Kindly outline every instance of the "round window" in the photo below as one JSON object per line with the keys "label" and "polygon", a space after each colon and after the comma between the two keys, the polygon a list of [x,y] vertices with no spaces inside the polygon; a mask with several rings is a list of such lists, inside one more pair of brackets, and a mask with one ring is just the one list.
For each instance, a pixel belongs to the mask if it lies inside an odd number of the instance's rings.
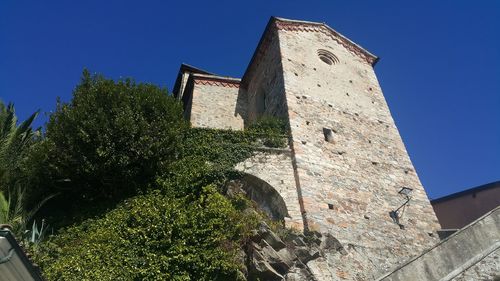
{"label": "round window", "polygon": [[331,65],[339,63],[339,61],[337,57],[332,53],[328,51],[323,49],[319,49],[317,52],[317,54],[320,59],[320,60],[329,65]]}

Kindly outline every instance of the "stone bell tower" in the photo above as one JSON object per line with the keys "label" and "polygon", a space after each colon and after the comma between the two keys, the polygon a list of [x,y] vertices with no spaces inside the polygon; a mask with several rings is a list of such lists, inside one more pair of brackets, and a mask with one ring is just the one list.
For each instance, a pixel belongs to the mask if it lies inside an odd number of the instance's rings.
{"label": "stone bell tower", "polygon": [[[410,257],[436,242],[435,231],[439,229],[439,224],[406,150],[387,105],[373,68],[378,58],[324,24],[296,21],[276,20],[274,24],[279,45],[286,103],[291,132],[294,168],[305,227],[309,230],[332,233],[343,245],[350,245],[359,263],[366,267],[374,266],[376,271],[382,271],[396,264],[403,257]],[[395,212],[406,200],[406,196],[401,194],[403,188],[411,188],[411,199],[404,207]]]}
{"label": "stone bell tower", "polygon": [[268,24],[242,80],[214,75],[197,69],[181,70],[174,94],[183,101],[192,126],[240,129],[263,114],[288,118],[291,132],[290,152],[268,167],[281,165],[282,169],[255,168],[256,164],[265,167],[265,161],[256,161],[252,169],[243,170],[271,184],[283,198],[288,211],[285,218],[288,226],[310,232],[328,233],[337,239],[347,251],[309,262],[321,280],[360,280],[371,279],[436,242],[435,231],[439,229],[439,224],[406,150],[384,97],[373,68],[377,61],[376,57],[323,23],[290,20],[272,17]]}

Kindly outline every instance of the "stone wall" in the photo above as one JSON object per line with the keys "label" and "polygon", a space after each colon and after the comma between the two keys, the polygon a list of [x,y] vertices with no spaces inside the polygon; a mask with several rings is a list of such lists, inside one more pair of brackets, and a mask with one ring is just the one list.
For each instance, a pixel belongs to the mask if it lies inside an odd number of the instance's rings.
{"label": "stone wall", "polygon": [[[333,270],[332,276],[342,276],[347,279],[373,277],[437,242],[434,232],[440,228],[425,192],[420,182],[395,125],[372,67],[365,59],[340,44],[327,32],[320,32],[308,28],[290,29],[285,27],[279,30],[285,91],[291,130],[293,151],[298,187],[300,191],[306,227],[311,231],[328,232],[353,251],[351,261],[343,264],[356,265],[357,271],[367,275],[350,276],[338,261],[348,259],[344,256],[333,259],[323,268]],[[400,229],[388,213],[403,204],[405,200],[398,192],[403,187],[413,188],[412,198],[400,221],[405,229]],[[318,50],[327,50],[336,56],[334,63],[328,65],[318,57]],[[329,141],[325,140],[324,131],[330,132]]]}
{"label": "stone wall", "polygon": [[272,31],[265,39],[265,47],[261,49],[262,53],[259,57],[259,59],[254,61],[252,66],[252,74],[248,76],[245,85],[248,95],[248,119],[250,122],[254,121],[259,117],[263,115],[286,117],[287,110],[286,106],[283,83],[283,73],[281,65],[281,57],[277,35],[276,31]]}
{"label": "stone wall", "polygon": [[203,127],[223,129],[232,129],[239,130],[243,129],[247,106],[246,101],[245,91],[239,89],[239,79],[215,79],[206,75],[200,75],[192,74],[193,84],[192,96],[189,109],[190,113],[189,119],[193,127]]}
{"label": "stone wall", "polygon": [[182,73],[181,79],[178,96],[177,98],[180,100],[182,100],[183,95],[186,88],[187,83],[189,78],[192,73],[188,72],[183,72],[185,73]]}
{"label": "stone wall", "polygon": [[293,172],[291,156],[291,152],[289,149],[283,150],[272,150],[256,152],[252,157],[237,165],[236,170],[255,176],[266,182],[274,188],[282,197],[286,205],[288,213],[288,217],[285,217],[285,225],[290,228],[302,230],[303,226],[299,203]]}

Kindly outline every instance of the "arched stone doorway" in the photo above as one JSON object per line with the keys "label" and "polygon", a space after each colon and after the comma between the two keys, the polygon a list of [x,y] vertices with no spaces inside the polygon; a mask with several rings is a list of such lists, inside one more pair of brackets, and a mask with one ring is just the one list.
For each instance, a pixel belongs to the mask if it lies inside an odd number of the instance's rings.
{"label": "arched stone doorway", "polygon": [[237,185],[243,191],[244,191],[247,197],[256,203],[259,208],[267,214],[268,214],[271,219],[278,221],[284,221],[285,217],[289,217],[288,211],[284,200],[277,190],[265,181],[253,175],[248,174],[244,174],[241,178],[232,182],[232,183]]}

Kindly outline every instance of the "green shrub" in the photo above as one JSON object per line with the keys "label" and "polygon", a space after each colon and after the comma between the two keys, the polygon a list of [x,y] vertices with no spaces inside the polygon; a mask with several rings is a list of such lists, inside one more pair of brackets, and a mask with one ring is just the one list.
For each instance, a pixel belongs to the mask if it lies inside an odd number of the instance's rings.
{"label": "green shrub", "polygon": [[174,199],[157,191],[128,200],[102,218],[87,221],[83,224],[68,228],[47,244],[44,253],[36,258],[48,280],[237,280],[239,264],[235,262],[235,254],[239,246],[238,241],[242,239],[249,227],[255,227],[257,221],[244,215],[234,207],[228,199],[218,193],[213,186],[206,186],[198,198],[187,197]]}
{"label": "green shrub", "polygon": [[58,102],[56,111],[52,113],[46,127],[46,133],[43,141],[36,146],[36,150],[27,165],[27,173],[31,174],[33,190],[43,194],[61,193],[58,199],[59,208],[64,207],[64,202],[83,202],[116,201],[131,196],[153,184],[157,175],[171,162],[175,159],[175,150],[180,135],[188,127],[182,116],[182,107],[178,101],[168,95],[166,90],[150,84],[135,83],[129,79],[116,82],[97,75],[91,76],[88,71],[84,71],[81,83],[77,86],[69,103]]}
{"label": "green shrub", "polygon": [[255,149],[256,136],[253,132],[191,128],[184,131],[175,149],[177,161],[172,162],[157,181],[158,189],[147,194],[128,200],[99,219],[89,220],[65,230],[43,245],[35,257],[48,280],[237,280],[238,272],[241,262],[235,256],[236,250],[247,241],[250,230],[255,228],[260,219],[257,213],[244,211],[252,205],[246,198],[238,197],[227,199],[218,192],[226,181],[240,175],[233,170],[234,165],[249,157]]}

